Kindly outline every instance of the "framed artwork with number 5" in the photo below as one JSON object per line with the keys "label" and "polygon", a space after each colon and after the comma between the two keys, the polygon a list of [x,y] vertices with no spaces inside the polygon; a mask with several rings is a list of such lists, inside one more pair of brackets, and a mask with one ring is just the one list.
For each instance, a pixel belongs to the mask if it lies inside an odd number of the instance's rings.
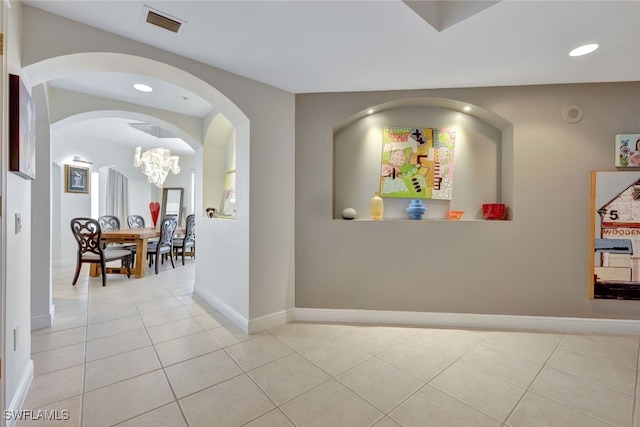
{"label": "framed artwork with number 5", "polygon": [[595,299],[640,300],[640,172],[628,172],[591,172],[591,248],[590,252],[591,282],[591,297]]}

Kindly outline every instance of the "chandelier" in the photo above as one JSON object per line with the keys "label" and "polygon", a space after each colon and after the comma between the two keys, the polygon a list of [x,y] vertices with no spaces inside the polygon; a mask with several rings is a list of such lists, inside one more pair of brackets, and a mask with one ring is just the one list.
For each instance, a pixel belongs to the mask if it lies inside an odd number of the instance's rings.
{"label": "chandelier", "polygon": [[180,168],[178,164],[179,160],[179,156],[175,155],[171,155],[170,150],[165,148],[159,147],[150,149],[142,153],[142,147],[139,146],[135,148],[134,163],[134,167],[141,167],[141,171],[148,177],[148,181],[161,189],[170,170],[175,174],[180,173]]}

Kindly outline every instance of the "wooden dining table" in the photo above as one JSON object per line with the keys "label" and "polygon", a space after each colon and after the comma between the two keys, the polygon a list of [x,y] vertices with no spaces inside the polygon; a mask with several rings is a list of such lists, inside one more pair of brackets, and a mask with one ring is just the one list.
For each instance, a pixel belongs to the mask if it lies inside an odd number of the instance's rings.
{"label": "wooden dining table", "polygon": [[[141,278],[145,277],[147,257],[147,249],[149,238],[160,237],[160,231],[158,228],[148,227],[147,228],[114,230],[110,231],[102,231],[102,240],[106,243],[127,243],[136,245],[135,265],[132,269],[135,278]],[[100,276],[100,267],[98,263],[91,263],[90,276],[95,277]],[[126,274],[128,269],[121,267],[107,267],[107,273],[113,273]]]}

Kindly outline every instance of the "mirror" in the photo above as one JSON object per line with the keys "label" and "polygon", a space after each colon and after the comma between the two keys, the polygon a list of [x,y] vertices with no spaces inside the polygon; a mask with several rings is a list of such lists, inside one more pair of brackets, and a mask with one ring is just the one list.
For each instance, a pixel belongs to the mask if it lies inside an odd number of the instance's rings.
{"label": "mirror", "polygon": [[175,215],[178,220],[178,224],[181,224],[182,209],[181,209],[183,202],[183,188],[164,188],[163,190],[162,209],[161,219],[169,215]]}

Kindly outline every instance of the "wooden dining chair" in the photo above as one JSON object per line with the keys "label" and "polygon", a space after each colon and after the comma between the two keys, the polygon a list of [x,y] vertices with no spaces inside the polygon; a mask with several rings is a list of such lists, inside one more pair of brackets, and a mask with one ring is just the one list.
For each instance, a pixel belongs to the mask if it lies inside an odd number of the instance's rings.
{"label": "wooden dining chair", "polygon": [[106,215],[98,217],[98,220],[101,230],[106,231],[120,230],[120,221],[118,217],[113,215]]}
{"label": "wooden dining chair", "polygon": [[[118,217],[113,215],[98,216],[98,222],[102,231],[109,231],[120,230],[120,221]],[[103,248],[131,250],[132,245],[124,243],[112,243],[108,244],[103,242]],[[125,266],[123,261],[122,267]]]}
{"label": "wooden dining chair", "polygon": [[173,240],[177,226],[177,219],[172,216],[168,216],[162,219],[160,230],[160,236],[158,242],[150,242],[147,248],[147,253],[153,258],[155,258],[155,273],[158,274],[158,263],[163,261],[162,255],[168,254],[168,256],[171,261],[172,267],[175,268],[175,264],[173,258]]}
{"label": "wooden dining chair", "polygon": [[185,262],[185,253],[190,251],[193,258],[195,251],[195,214],[191,214],[186,217],[186,228],[184,237],[173,238],[174,255],[177,260],[178,253],[181,253],[182,263],[184,266]]}
{"label": "wooden dining chair", "polygon": [[134,229],[145,228],[145,221],[143,217],[139,215],[129,215],[127,218],[127,222],[130,229]]}
{"label": "wooden dining chair", "polygon": [[80,217],[78,218],[73,218],[70,223],[71,229],[78,246],[76,271],[73,279],[72,285],[76,285],[83,262],[84,263],[99,263],[101,268],[102,280],[102,285],[106,287],[106,263],[111,261],[120,260],[127,270],[127,277],[131,276],[131,251],[123,249],[104,249],[101,240],[101,235],[102,231],[99,222],[94,219]]}
{"label": "wooden dining chair", "polygon": [[[129,215],[127,218],[127,223],[130,229],[135,229],[146,228],[146,224],[144,218],[140,215]],[[134,259],[136,255],[137,249],[136,245],[131,245],[128,249],[132,251]],[[147,241],[151,243],[157,242],[158,238],[151,238]],[[148,259],[151,260],[149,253],[148,255]],[[134,261],[131,262],[134,263]]]}

